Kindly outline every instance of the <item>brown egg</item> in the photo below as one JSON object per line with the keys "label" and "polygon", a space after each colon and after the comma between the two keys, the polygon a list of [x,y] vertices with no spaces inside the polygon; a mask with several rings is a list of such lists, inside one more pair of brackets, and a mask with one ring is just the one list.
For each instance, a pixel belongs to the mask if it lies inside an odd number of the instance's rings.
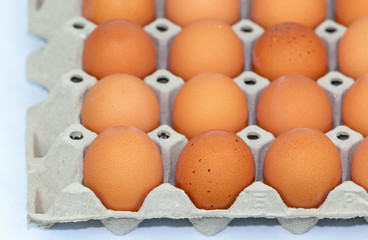
{"label": "brown egg", "polygon": [[364,17],[351,24],[341,39],[339,44],[338,51],[338,63],[340,72],[352,78],[356,79],[363,75],[368,74],[368,17]]}
{"label": "brown egg", "polygon": [[255,173],[255,166],[252,154],[247,144],[238,135],[222,130],[212,130],[200,134],[195,137],[185,146],[178,159],[176,169],[176,186],[184,190],[197,208],[210,210],[213,209],[226,209],[230,207],[236,199],[240,192],[254,181]]}
{"label": "brown egg", "polygon": [[231,25],[235,23],[239,20],[240,13],[239,0],[188,0],[184,1],[180,0],[166,0],[166,15],[167,19],[180,26],[186,26],[191,23],[197,20],[208,18],[219,19]]}
{"label": "brown egg", "polygon": [[368,191],[368,144],[368,138],[365,138],[358,146],[354,153],[351,164],[351,180],[357,184],[361,186],[367,191]]}
{"label": "brown egg", "polygon": [[169,67],[171,72],[176,75],[182,77],[185,81],[203,72],[217,72],[228,76],[232,78],[237,76],[243,71],[244,57],[242,43],[236,34],[228,24],[219,20],[207,19],[203,20],[197,21],[185,27],[175,38],[172,45],[169,57]]}
{"label": "brown egg", "polygon": [[136,23],[143,26],[153,21],[155,17],[155,0],[83,0],[82,15],[89,20],[97,24],[110,20],[115,19],[125,19]]}
{"label": "brown egg", "polygon": [[346,93],[343,102],[342,109],[342,113],[343,123],[352,129],[360,133],[366,137],[368,134],[368,78],[368,74],[358,79],[349,89]]}
{"label": "brown egg", "polygon": [[335,21],[346,26],[348,26],[356,20],[362,17],[367,16],[368,16],[368,7],[367,0],[336,0],[335,13]]}
{"label": "brown egg", "polygon": [[176,98],[173,106],[172,117],[173,126],[175,130],[184,135],[189,139],[202,132],[213,129],[224,129],[235,133],[241,130],[247,126],[248,116],[248,110],[246,98],[239,86],[230,78],[221,74],[215,73],[203,73],[189,80],[180,90]]}
{"label": "brown egg", "polygon": [[119,73],[127,73],[142,78],[154,72],[156,68],[156,55],[155,48],[151,39],[149,36],[138,24],[130,22],[126,20],[112,20],[100,24],[88,37],[84,45],[82,60],[83,70],[99,79],[112,74]]}
{"label": "brown egg", "polygon": [[322,88],[312,79],[299,75],[286,75],[275,80],[263,91],[259,99],[257,107],[257,125],[277,136],[294,128],[301,127],[311,128],[325,132],[331,130],[333,121],[332,110],[328,97]]}
{"label": "brown egg", "polygon": [[138,211],[147,195],[151,191],[162,183],[163,179],[163,166],[160,153],[156,145],[146,134],[139,130],[128,126],[121,126],[108,129],[98,135],[90,145],[86,152],[83,165],[83,178],[85,186],[91,189],[101,201],[108,209],[120,211]]}
{"label": "brown egg", "polygon": [[327,73],[328,67],[328,61],[326,49],[321,39],[316,35],[312,29],[296,23],[280,23],[266,30],[264,34],[259,38],[255,45],[252,62],[253,66],[253,71],[267,78],[271,81],[279,77],[290,74],[297,74],[306,76],[315,80]]}
{"label": "brown egg", "polygon": [[301,24],[311,28],[317,27],[321,22],[325,20],[326,16],[326,10],[327,8],[325,0],[258,0],[254,0],[252,5],[251,14],[251,18],[254,22],[258,24],[264,28],[269,28],[277,24],[284,22],[293,22]]}
{"label": "brown egg", "polygon": [[87,93],[83,103],[81,117],[81,121],[84,126],[90,130],[99,133],[111,127],[122,125],[128,125],[133,126],[145,132],[150,132],[159,126],[160,120],[160,108],[159,103],[154,93],[148,85],[140,79],[131,75],[123,74],[115,74],[102,79],[93,86]]}
{"label": "brown egg", "polygon": [[283,134],[278,137],[271,145],[266,155],[264,166],[264,183],[276,189],[287,206],[295,208],[318,208],[325,200],[329,192],[340,184],[342,171],[341,160],[337,149],[329,138],[320,131],[303,128],[297,128]]}

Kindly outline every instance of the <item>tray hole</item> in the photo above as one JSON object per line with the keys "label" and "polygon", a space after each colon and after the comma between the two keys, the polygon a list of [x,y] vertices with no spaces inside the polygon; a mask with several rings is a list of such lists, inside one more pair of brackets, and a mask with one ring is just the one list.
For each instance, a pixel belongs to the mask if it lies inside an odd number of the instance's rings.
{"label": "tray hole", "polygon": [[348,133],[344,132],[338,132],[336,136],[339,140],[344,141],[349,139],[350,137],[350,135]]}
{"label": "tray hole", "polygon": [[255,78],[245,78],[244,80],[244,84],[249,85],[255,85],[257,82]]}
{"label": "tray hole", "polygon": [[73,140],[79,140],[83,139],[83,135],[82,133],[78,131],[75,131],[70,134],[70,138]]}
{"label": "tray hole", "polygon": [[244,26],[240,28],[241,31],[245,33],[249,33],[253,32],[253,28],[250,26]]}
{"label": "tray hole", "polygon": [[36,5],[36,10],[40,10],[40,9],[44,3],[44,0],[37,0]]}
{"label": "tray hole", "polygon": [[328,33],[332,34],[333,33],[337,31],[337,28],[332,26],[328,26],[330,27],[326,27],[325,31]]}
{"label": "tray hole", "polygon": [[83,81],[83,78],[81,76],[75,75],[73,76],[72,76],[70,80],[71,80],[71,82],[75,83],[79,83]]}
{"label": "tray hole", "polygon": [[170,137],[170,133],[169,133],[166,131],[161,131],[156,135],[161,139],[169,139]]}
{"label": "tray hole", "polygon": [[257,140],[261,137],[260,136],[259,134],[254,132],[251,132],[247,134],[247,138],[250,140]]}
{"label": "tray hole", "polygon": [[157,78],[157,82],[163,84],[165,84],[169,82],[169,78],[168,78],[164,76],[161,76]]}
{"label": "tray hole", "polygon": [[343,85],[343,81],[341,79],[337,78],[332,78],[334,79],[330,79],[332,80],[330,81],[332,85],[336,86],[336,87],[341,85],[342,83]]}
{"label": "tray hole", "polygon": [[76,29],[83,29],[85,26],[85,24],[81,22],[77,22],[73,24],[73,27]]}
{"label": "tray hole", "polygon": [[156,29],[160,32],[164,32],[168,31],[168,26],[164,24],[160,24],[156,26]]}

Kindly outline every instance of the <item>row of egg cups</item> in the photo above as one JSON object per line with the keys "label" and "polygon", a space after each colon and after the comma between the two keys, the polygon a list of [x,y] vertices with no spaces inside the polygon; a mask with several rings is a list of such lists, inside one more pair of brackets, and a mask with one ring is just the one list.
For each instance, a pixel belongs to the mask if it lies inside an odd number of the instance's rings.
{"label": "row of egg cups", "polygon": [[[29,0],[29,25],[28,27],[30,32],[39,36],[49,41],[52,37],[63,24],[74,17],[82,17],[82,0],[66,0],[62,1],[42,0]],[[250,11],[253,0],[239,0],[240,14],[240,20],[250,18]],[[156,18],[165,18],[165,0],[155,0],[155,14]],[[327,6],[327,12],[326,19],[334,20],[334,12],[335,0],[326,0]]]}
{"label": "row of egg cups", "polygon": [[30,220],[42,226],[49,226],[57,222],[70,222],[100,219],[107,228],[117,234],[123,234],[137,227],[141,220],[155,218],[170,218],[177,219],[188,218],[199,231],[207,235],[212,235],[224,229],[232,219],[254,217],[277,218],[284,227],[293,233],[303,233],[311,228],[322,218],[348,218],[368,216],[368,194],[364,189],[349,181],[350,164],[353,153],[364,137],[345,126],[341,126],[341,102],[344,94],[354,81],[337,72],[331,72],[317,81],[330,97],[334,112],[334,126],[338,126],[327,134],[337,147],[342,159],[342,184],[332,191],[323,205],[317,209],[293,209],[286,206],[276,191],[263,183],[263,162],[268,148],[274,139],[273,135],[255,125],[255,111],[257,100],[262,91],[270,82],[252,72],[245,72],[234,81],[241,87],[247,98],[249,106],[249,126],[237,133],[249,146],[254,157],[256,169],[255,183],[245,189],[229,210],[198,210],[183,191],[174,187],[176,162],[181,151],[188,141],[184,136],[176,132],[169,126],[173,102],[184,81],[165,70],[159,70],[144,80],[153,90],[158,98],[161,109],[161,126],[148,134],[159,147],[162,156],[164,169],[164,183],[148,195],[141,209],[137,212],[119,212],[107,210],[92,192],[82,185],[83,158],[86,148],[97,135],[80,125],[80,114],[84,97],[87,91],[98,81],[80,70],[74,70],[61,77],[46,100],[30,108],[27,115],[26,147],[28,167],[28,208]]}
{"label": "row of egg cups", "polygon": [[[85,40],[96,27],[96,25],[81,17],[76,17],[67,22],[52,38],[45,47],[32,53],[27,60],[27,77],[32,80],[37,82],[49,89],[53,88],[58,78],[63,74],[73,69],[82,69],[82,53],[84,48]],[[176,35],[181,31],[180,27],[172,23],[166,19],[156,19],[155,21],[144,28],[153,40],[157,55],[157,69],[168,69],[168,61],[171,45]],[[338,42],[345,32],[347,28],[330,20],[327,20],[315,29],[318,36],[324,41],[328,55],[329,61],[329,71],[337,71],[337,52]],[[261,27],[249,20],[242,20],[233,26],[231,26],[243,44],[243,50],[245,54],[244,71],[252,71],[252,54],[255,43],[264,31]]]}

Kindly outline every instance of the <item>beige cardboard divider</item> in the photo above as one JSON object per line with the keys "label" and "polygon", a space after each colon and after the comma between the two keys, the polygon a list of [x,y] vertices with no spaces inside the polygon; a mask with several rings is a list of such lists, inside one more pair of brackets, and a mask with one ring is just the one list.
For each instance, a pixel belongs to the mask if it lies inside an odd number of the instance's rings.
{"label": "beige cardboard divider", "polygon": [[[49,0],[29,0],[28,19],[28,28],[30,32],[43,38],[49,40],[57,33],[58,29],[62,27],[67,21],[75,17],[82,17],[82,6],[83,0],[65,0],[61,1]],[[240,19],[250,18],[250,10],[251,4],[253,0],[239,0],[240,12]],[[155,0],[155,18],[165,18],[165,8],[166,0]]]}
{"label": "beige cardboard divider", "polygon": [[[52,80],[55,80],[64,74],[74,69],[82,69],[82,54],[85,40],[91,32],[95,29],[96,25],[80,17],[75,17],[62,26],[59,30],[50,40],[46,46],[34,52],[28,56],[26,69],[28,78],[44,86],[49,90],[53,88],[55,84]],[[180,27],[172,23],[166,19],[159,18],[145,27],[145,31],[151,36],[155,46],[157,54],[157,69],[168,69],[168,58],[172,42],[181,29]],[[255,42],[263,32],[263,29],[249,20],[242,20],[233,26],[234,31],[236,32],[243,44],[245,55],[244,69],[248,72],[251,68],[251,53]]]}
{"label": "beige cardboard divider", "polygon": [[[282,226],[293,233],[302,233],[312,228],[322,218],[337,218],[341,219],[368,216],[368,193],[361,187],[349,181],[345,181],[331,192],[322,206],[317,209],[302,209],[288,208],[274,189],[262,183],[260,179],[242,191],[232,206],[226,210],[207,210],[197,209],[190,200],[184,191],[174,187],[172,178],[178,155],[187,142],[185,138],[166,125],[162,125],[151,133],[148,134],[158,146],[163,156],[164,165],[169,167],[171,171],[164,170],[165,182],[150,193],[146,198],[143,205],[138,212],[120,211],[107,210],[100,202],[92,191],[83,186],[82,176],[84,152],[96,135],[79,124],[73,124],[61,132],[46,155],[41,158],[28,158],[29,173],[28,200],[29,220],[41,226],[49,227],[56,223],[86,221],[92,219],[100,220],[110,230],[116,234],[124,234],[135,229],[143,219],[161,218],[178,219],[188,218],[196,229],[206,235],[213,235],[224,229],[234,218],[277,218]],[[249,126],[237,134],[244,139],[252,150],[256,163],[257,173],[262,171],[264,154],[273,139],[272,135],[255,126]],[[338,147],[345,163],[351,157],[352,149],[362,140],[362,136],[344,126],[340,126],[327,134]],[[349,136],[340,140],[341,131]],[[248,137],[257,134],[258,138]]]}
{"label": "beige cardboard divider", "polygon": [[232,26],[243,43],[245,55],[244,72],[234,79],[247,97],[249,112],[249,126],[237,133],[250,147],[254,157],[256,166],[256,181],[241,192],[232,206],[226,210],[198,210],[183,191],[175,187],[175,171],[177,158],[188,140],[171,128],[171,113],[174,100],[184,81],[168,71],[168,56],[173,39],[182,29],[165,18],[165,0],[156,0],[156,20],[144,27],[145,31],[151,36],[158,54],[157,71],[144,79],[157,96],[161,109],[161,126],[148,134],[159,148],[162,155],[164,168],[164,183],[151,192],[138,212],[113,211],[106,209],[91,190],[83,186],[82,174],[84,152],[97,135],[81,125],[80,114],[85,94],[98,81],[82,71],[82,53],[85,40],[96,26],[81,16],[81,8],[82,0],[29,0],[29,28],[31,32],[49,40],[45,47],[31,54],[27,60],[27,77],[50,90],[50,95],[45,101],[30,108],[27,113],[26,150],[28,174],[28,220],[41,226],[50,227],[56,223],[86,221],[92,219],[100,220],[104,226],[116,234],[121,235],[133,230],[145,219],[161,218],[178,219],[188,219],[197,230],[207,235],[213,235],[224,229],[235,218],[277,218],[281,225],[291,232],[300,234],[309,230],[322,218],[341,219],[360,217],[368,218],[368,193],[361,187],[350,181],[350,165],[352,156],[357,146],[363,139],[362,135],[342,125],[341,112],[342,100],[348,88],[355,82],[337,71],[337,45],[346,28],[333,21],[333,7],[336,0],[326,0],[328,4],[328,20],[320,24],[315,30],[324,42],[328,51],[330,72],[317,81],[329,97],[333,111],[333,121],[334,129],[326,134],[334,143],[338,149],[342,160],[342,183],[331,192],[322,206],[317,209],[302,209],[288,208],[275,190],[263,183],[263,162],[267,151],[274,138],[271,134],[256,126],[256,108],[260,94],[269,84],[268,80],[251,72],[251,55],[254,44],[264,30],[256,24],[245,18],[249,18],[252,0],[239,0],[242,8],[240,21]]}
{"label": "beige cardboard divider", "polygon": [[[263,184],[263,162],[267,151],[274,138],[271,134],[254,125],[250,125],[237,134],[250,146],[256,165],[256,182],[244,190],[229,210],[198,210],[183,191],[174,187],[176,161],[187,140],[184,136],[176,132],[170,127],[171,111],[175,97],[184,81],[165,70],[160,70],[143,80],[152,88],[159,100],[161,107],[161,126],[148,134],[159,148],[163,158],[164,172],[164,183],[148,195],[141,209],[137,212],[123,212],[107,210],[90,190],[83,186],[82,173],[84,152],[96,135],[80,125],[80,113],[84,95],[97,80],[80,70],[73,70],[60,78],[45,101],[30,108],[27,117],[28,200],[29,220],[41,226],[49,227],[55,223],[85,221],[92,219],[98,219],[109,229],[116,234],[124,234],[136,228],[143,219],[162,218],[180,219],[188,218],[197,230],[207,235],[213,235],[222,230],[235,218],[263,217],[268,218],[277,218],[283,227],[294,233],[302,233],[312,228],[321,218],[348,218],[368,216],[368,194],[364,189],[349,181],[349,172],[352,154],[363,137],[345,126],[340,126],[327,133],[337,147],[342,158],[343,174],[343,183],[330,193],[324,204],[319,209],[300,209],[288,208],[275,190]],[[250,105],[250,122],[255,122],[255,108],[260,94],[270,82],[252,72],[245,72],[234,81],[240,86],[247,98]],[[337,72],[331,72],[317,81],[330,97],[333,108],[341,110],[341,98],[354,81]],[[340,115],[336,115],[336,122],[341,122]]]}

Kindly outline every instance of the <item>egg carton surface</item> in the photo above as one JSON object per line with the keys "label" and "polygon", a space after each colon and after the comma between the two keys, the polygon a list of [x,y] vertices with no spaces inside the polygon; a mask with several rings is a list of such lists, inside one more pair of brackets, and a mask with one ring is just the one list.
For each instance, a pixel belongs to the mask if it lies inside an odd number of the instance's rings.
{"label": "egg carton surface", "polygon": [[[92,219],[98,219],[109,229],[116,234],[124,234],[136,228],[144,219],[159,218],[181,219],[188,218],[197,230],[207,235],[213,235],[224,229],[235,218],[248,218],[252,217],[277,218],[282,226],[294,233],[302,233],[312,228],[322,218],[341,218],[368,217],[368,193],[362,188],[349,180],[350,165],[352,154],[363,137],[345,126],[338,126],[341,122],[341,101],[346,91],[354,81],[337,72],[331,72],[317,81],[328,95],[332,103],[336,128],[327,134],[337,147],[342,159],[343,173],[342,184],[332,191],[322,206],[317,209],[302,209],[288,208],[275,190],[263,183],[263,163],[267,149],[274,139],[273,135],[254,125],[250,125],[238,133],[251,148],[256,163],[256,182],[242,191],[233,205],[228,210],[207,210],[197,209],[183,191],[175,187],[175,171],[177,158],[188,141],[184,136],[176,132],[170,127],[171,111],[174,99],[184,82],[166,70],[160,70],[143,80],[152,88],[159,100],[161,107],[161,126],[148,134],[159,148],[162,155],[164,168],[164,183],[149,194],[138,212],[113,211],[106,209],[90,189],[83,186],[83,157],[86,149],[97,135],[80,125],[80,114],[85,94],[95,84],[97,80],[80,70],[73,70],[60,78],[46,100],[30,108],[27,115],[27,129],[26,133],[28,178],[28,219],[41,226],[50,227],[55,223],[85,221]],[[240,86],[250,103],[250,124],[255,124],[255,108],[259,95],[270,82],[252,72],[245,72],[234,81]]]}
{"label": "egg carton surface", "polygon": [[[82,8],[83,0],[29,0],[29,13],[28,28],[31,33],[39,36],[47,40],[51,38],[63,24],[72,18],[77,17],[82,17]],[[240,19],[244,19],[249,18],[250,7],[253,0],[239,0],[240,12]],[[155,0],[155,18],[165,18],[165,8],[166,0]]]}
{"label": "egg carton surface", "polygon": [[[52,36],[46,46],[34,52],[28,57],[26,67],[27,77],[31,80],[39,83],[49,89],[55,86],[55,82],[59,77],[73,69],[82,69],[82,56],[85,40],[96,27],[96,25],[82,17],[74,17],[61,26]],[[169,69],[168,61],[171,45],[176,36],[181,30],[181,28],[168,20],[164,18],[158,18],[143,28],[150,36],[154,43],[157,55],[157,69]],[[345,27],[331,20],[326,20],[317,27],[315,31],[325,44],[328,55],[328,63],[330,71],[338,71],[337,60],[337,48],[340,39],[346,31]],[[252,71],[252,66],[251,61],[253,49],[255,43],[265,30],[248,19],[243,19],[231,26],[242,42],[244,51],[244,71]]]}
{"label": "egg carton surface", "polygon": [[[49,40],[65,22],[75,17],[82,17],[82,4],[83,0],[29,0],[29,13],[28,28],[30,32],[43,38]],[[239,0],[240,12],[240,19],[250,19],[250,11],[253,0]],[[155,0],[156,7],[155,12],[155,18],[165,18],[165,0]],[[334,19],[334,12],[335,0],[326,0],[327,8],[326,19]]]}
{"label": "egg carton surface", "polygon": [[[82,172],[84,152],[96,135],[80,125],[80,113],[84,97],[89,88],[96,84],[96,79],[77,69],[81,69],[81,58],[84,41],[96,26],[82,17],[69,18],[80,15],[81,0],[70,0],[70,5],[51,0],[35,1],[30,0],[30,30],[32,24],[46,33],[45,37],[50,39],[48,44],[42,49],[30,55],[27,61],[27,76],[51,91],[47,100],[30,108],[27,115],[26,145],[28,172],[28,202],[29,220],[47,228],[57,222],[72,222],[99,219],[108,229],[117,234],[123,234],[134,229],[145,219],[156,218],[189,219],[197,230],[207,235],[213,235],[222,230],[235,218],[261,217],[278,219],[281,225],[293,233],[302,233],[310,229],[322,218],[348,218],[368,216],[368,196],[365,190],[349,181],[350,163],[353,152],[363,136],[341,125],[341,107],[343,96],[354,81],[337,72],[336,55],[337,45],[346,28],[328,19],[315,29],[324,42],[328,52],[330,73],[318,80],[318,84],[325,90],[333,107],[335,129],[327,134],[336,145],[342,158],[343,172],[343,183],[330,193],[324,204],[319,209],[296,209],[288,208],[275,190],[262,183],[263,177],[263,162],[267,149],[274,139],[272,135],[256,126],[255,112],[259,95],[270,82],[251,71],[251,54],[254,43],[264,30],[249,20],[244,19],[232,26],[243,42],[246,59],[243,73],[233,80],[240,86],[247,98],[249,109],[249,127],[238,133],[249,145],[255,158],[256,168],[256,182],[244,190],[230,209],[209,211],[197,209],[183,191],[174,187],[176,161],[181,150],[187,142],[186,138],[171,129],[171,112],[174,99],[184,82],[166,70],[169,50],[172,41],[181,28],[163,18],[159,18],[144,28],[153,39],[158,55],[158,71],[144,79],[146,83],[152,88],[159,100],[161,109],[161,126],[149,134],[159,147],[163,158],[164,168],[164,183],[148,195],[141,209],[137,212],[120,212],[107,210],[90,190],[83,186]],[[65,22],[54,13],[55,10],[60,10],[60,15],[69,20],[59,29],[57,24],[61,25]],[[251,1],[245,0],[241,2],[249,7],[242,14],[242,19],[247,16]],[[164,17],[163,8],[158,7],[156,16]],[[164,1],[158,0],[158,6],[164,6]],[[37,11],[32,13],[32,6],[38,6]],[[77,10],[77,15],[67,15],[72,11]],[[38,23],[31,23],[37,14]]]}

